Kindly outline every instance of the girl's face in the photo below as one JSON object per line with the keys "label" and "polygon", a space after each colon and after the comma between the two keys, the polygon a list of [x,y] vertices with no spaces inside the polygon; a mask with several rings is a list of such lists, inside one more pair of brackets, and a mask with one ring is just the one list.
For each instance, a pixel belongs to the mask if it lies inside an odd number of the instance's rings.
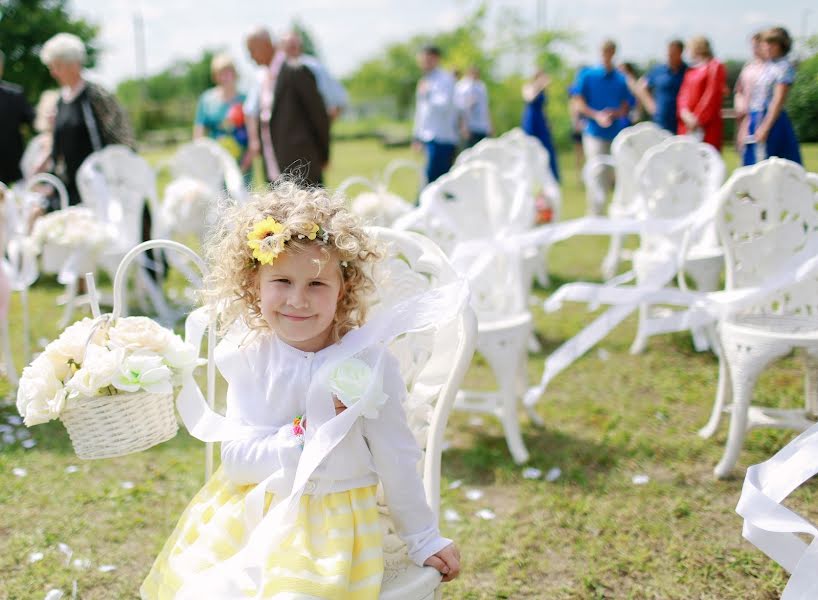
{"label": "girl's face", "polygon": [[330,251],[328,260],[325,252],[317,245],[310,245],[302,252],[281,252],[272,265],[262,265],[258,270],[261,313],[266,322],[285,343],[306,352],[315,352],[330,345],[337,304],[343,293],[340,267],[334,252]]}

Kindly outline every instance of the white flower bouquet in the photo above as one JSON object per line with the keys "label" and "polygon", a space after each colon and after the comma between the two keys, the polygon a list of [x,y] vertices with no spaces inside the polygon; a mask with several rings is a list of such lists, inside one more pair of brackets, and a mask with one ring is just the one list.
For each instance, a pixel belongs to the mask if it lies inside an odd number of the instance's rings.
{"label": "white flower bouquet", "polygon": [[17,407],[27,427],[60,418],[67,428],[79,458],[104,458],[140,451],[173,437],[178,429],[173,406],[174,390],[200,363],[197,349],[147,317],[123,317],[112,322],[105,317],[95,320],[87,318],[70,326],[24,370],[18,386]]}
{"label": "white flower bouquet", "polygon": [[39,218],[35,221],[30,238],[41,252],[47,243],[70,249],[77,248],[100,249],[112,244],[116,241],[116,231],[110,224],[100,221],[90,208],[78,206],[74,206],[66,209],[53,212]]}

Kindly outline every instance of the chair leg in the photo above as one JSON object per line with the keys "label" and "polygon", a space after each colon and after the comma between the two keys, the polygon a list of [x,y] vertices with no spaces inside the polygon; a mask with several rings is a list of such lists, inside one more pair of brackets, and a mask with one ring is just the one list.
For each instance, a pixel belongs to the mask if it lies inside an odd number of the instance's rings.
{"label": "chair leg", "polygon": [[63,311],[63,315],[58,325],[58,329],[65,329],[72,320],[77,301],[78,289],[78,279],[74,279],[66,284],[64,296],[65,298],[65,306]]}
{"label": "chair leg", "polygon": [[805,360],[805,405],[808,418],[814,418],[818,417],[818,348],[814,349],[808,349],[805,353],[804,362]]}
{"label": "chair leg", "polygon": [[23,360],[24,364],[28,364],[31,360],[31,344],[30,317],[28,293],[28,287],[23,287],[20,292],[23,332],[22,330],[23,340],[22,346],[23,354]]}
{"label": "chair leg", "polygon": [[731,411],[727,443],[723,457],[714,470],[714,474],[721,479],[728,477],[732,471],[739,457],[748,428],[749,411],[752,400],[754,387],[761,372],[770,362],[785,355],[791,347],[784,344],[764,347],[762,354],[756,347],[734,343],[722,345],[728,363],[733,401]]}
{"label": "chair leg", "polygon": [[711,415],[706,425],[699,430],[698,435],[706,439],[712,437],[718,428],[726,405],[731,402],[732,394],[729,368],[726,359],[722,357],[719,363],[719,379],[717,392]]}
{"label": "chair leg", "polygon": [[548,288],[550,285],[550,279],[548,271],[548,255],[550,248],[549,246],[545,246],[540,249],[538,256],[539,258],[535,276],[539,285],[544,288]]}
{"label": "chair leg", "polygon": [[515,463],[522,464],[528,461],[529,455],[521,435],[520,424],[518,412],[518,396],[507,388],[501,390],[501,419],[507,444],[510,452]]}
{"label": "chair leg", "polygon": [[5,357],[6,369],[6,376],[11,385],[15,386],[18,384],[19,380],[11,351],[10,338],[8,324],[8,320],[7,319],[0,323],[0,338],[2,338],[3,353]]}
{"label": "chair leg", "polygon": [[615,276],[618,268],[622,249],[622,236],[619,234],[613,234],[611,238],[608,252],[605,257],[602,264],[601,269],[604,280],[610,279]]}
{"label": "chair leg", "polygon": [[648,317],[649,305],[645,304],[640,304],[639,309],[637,333],[630,349],[630,354],[635,355],[643,353],[647,345],[647,339],[646,328]]}

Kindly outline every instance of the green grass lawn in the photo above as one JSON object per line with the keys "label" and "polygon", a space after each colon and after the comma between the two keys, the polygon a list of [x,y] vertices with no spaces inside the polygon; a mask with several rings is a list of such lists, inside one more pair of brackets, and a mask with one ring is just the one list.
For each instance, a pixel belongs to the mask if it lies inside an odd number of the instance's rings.
{"label": "green grass lawn", "polygon": [[[725,426],[712,440],[701,440],[695,431],[707,421],[717,381],[717,360],[710,354],[694,353],[688,334],[653,337],[645,354],[633,357],[627,352],[636,328],[631,317],[596,348],[554,380],[537,408],[547,425],[540,429],[524,421],[523,434],[531,454],[530,465],[546,471],[558,466],[563,474],[553,482],[526,479],[508,455],[499,422],[454,413],[449,424],[450,449],[444,453],[442,507],[456,510],[463,520],[443,523],[444,534],[457,540],[463,553],[463,571],[459,580],[446,586],[444,596],[453,599],[525,598],[772,599],[779,597],[789,576],[741,537],[741,520],[734,512],[746,466],[766,459],[793,437],[789,432],[756,430],[748,435],[735,480],[715,481],[711,473],[725,442]],[[187,502],[203,484],[203,445],[182,432],[170,442],[140,454],[110,460],[83,462],[75,457],[62,424],[55,422],[31,429],[37,447],[26,450],[18,443],[0,446],[0,599],[42,598],[50,588],[61,588],[69,597],[74,580],[82,599],[134,598],[140,583]],[[565,241],[551,250],[553,282],[599,279],[599,265],[606,248],[606,238],[586,237]],[[330,187],[352,174],[373,175],[394,158],[411,156],[410,150],[384,150],[371,140],[336,144],[328,177]],[[763,375],[757,388],[757,401],[774,406],[798,406],[802,401],[801,356],[784,358]],[[537,331],[547,352],[580,330],[591,316],[583,306],[568,304],[562,311],[547,315],[535,308]],[[33,340],[52,339],[58,332],[55,299],[61,290],[53,278],[39,281],[31,293]],[[562,155],[566,217],[584,213],[584,199],[570,155]],[[810,483],[797,491],[789,504],[817,518],[818,488]],[[491,374],[478,357],[466,383],[477,388],[492,385]],[[11,334],[19,347],[20,301],[12,300]],[[528,366],[532,381],[539,378],[545,354],[531,355]],[[818,171],[818,146],[805,147],[807,169]],[[415,194],[409,174],[397,183],[402,194]],[[474,514],[485,507],[494,511],[497,519],[485,521]],[[0,423],[17,412],[10,404],[0,408]],[[466,489],[485,492],[479,501],[466,500]],[[74,553],[69,563],[57,544],[67,543]],[[633,475],[649,475],[647,485],[633,485]],[[73,565],[75,559],[92,561],[90,569]],[[0,377],[0,396],[9,393],[8,383]],[[29,562],[33,552],[43,552],[42,561]],[[116,571],[103,573],[99,565],[116,565]],[[24,478],[12,474],[15,467],[28,471]],[[736,155],[727,153],[728,166],[735,167]],[[450,490],[450,483],[460,480],[463,486]],[[536,291],[544,299],[553,289]]]}

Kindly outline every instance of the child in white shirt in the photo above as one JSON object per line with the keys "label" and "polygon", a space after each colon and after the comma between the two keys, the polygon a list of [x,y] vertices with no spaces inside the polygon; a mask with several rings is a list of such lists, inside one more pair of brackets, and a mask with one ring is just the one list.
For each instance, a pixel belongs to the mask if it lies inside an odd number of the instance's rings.
{"label": "child in white shirt", "polygon": [[[366,296],[374,290],[368,268],[381,257],[381,251],[339,199],[318,188],[305,190],[285,181],[266,194],[225,212],[206,252],[211,269],[206,294],[219,308],[222,330],[229,331],[216,349],[216,364],[228,383],[226,420],[237,430],[257,432],[222,440],[222,465],[188,506],[141,587],[142,598],[278,598],[375,599],[379,595],[383,570],[383,543],[376,498],[378,480],[383,486],[389,511],[414,563],[435,567],[447,582],[459,574],[459,552],[451,540],[441,537],[435,515],[426,502],[417,467],[421,455],[400,404],[407,393],[395,358],[372,339],[372,347],[366,346]],[[356,343],[365,349],[336,368],[325,388],[320,380],[329,366]],[[354,392],[355,382],[363,380],[366,392]],[[255,510],[251,491],[261,489]],[[314,470],[301,463],[315,459]],[[309,479],[301,486],[302,470]]]}

